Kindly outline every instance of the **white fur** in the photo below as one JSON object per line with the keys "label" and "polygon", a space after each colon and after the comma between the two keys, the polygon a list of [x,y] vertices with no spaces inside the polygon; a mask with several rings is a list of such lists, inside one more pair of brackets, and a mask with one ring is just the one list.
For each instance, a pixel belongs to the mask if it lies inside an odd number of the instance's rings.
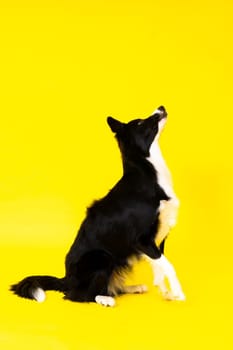
{"label": "white fur", "polygon": [[108,306],[113,307],[115,305],[115,301],[114,298],[107,296],[106,296],[99,295],[95,297],[95,299],[96,303],[104,306]]}
{"label": "white fur", "polygon": [[156,236],[156,244],[160,244],[168,234],[170,230],[176,223],[178,209],[179,205],[179,201],[174,192],[173,187],[171,175],[164,159],[162,155],[158,141],[163,125],[161,125],[162,120],[163,121],[167,119],[162,119],[159,124],[159,131],[155,139],[150,148],[150,155],[148,159],[155,169],[157,173],[158,179],[158,183],[164,191],[170,198],[168,201],[164,200],[160,202],[159,215],[159,220],[160,224],[159,229]]}
{"label": "white fur", "polygon": [[152,114],[152,115],[157,114],[163,114],[163,111],[159,110],[161,109],[156,109]]}
{"label": "white fur", "polygon": [[[163,254],[159,259],[150,259],[150,260],[152,264],[155,276],[154,283],[157,287],[158,286],[165,299],[174,300],[185,300],[185,296],[183,292],[180,284],[177,278],[175,270],[171,263],[168,260]],[[169,284],[170,290],[166,288],[165,282],[165,278],[167,278]]]}
{"label": "white fur", "polygon": [[[167,236],[170,230],[176,223],[179,201],[174,192],[171,175],[164,159],[162,155],[158,141],[163,128],[166,122],[166,118],[163,118],[159,123],[159,130],[150,149],[150,155],[148,159],[154,167],[157,173],[158,179],[158,183],[170,199],[169,201],[164,200],[160,201],[159,214],[159,228],[156,237],[156,244],[159,245]],[[158,259],[150,259],[153,268],[154,280],[154,285],[158,286],[165,299],[174,300],[185,300],[185,296],[179,282],[174,268],[170,262],[163,255]],[[170,290],[166,287],[165,278],[167,278],[170,288]],[[162,113],[161,111],[157,110],[153,113]]]}
{"label": "white fur", "polygon": [[32,293],[33,298],[38,302],[40,302],[40,303],[45,301],[46,297],[46,295],[43,289],[39,288],[37,288],[33,290]]}
{"label": "white fur", "polygon": [[150,155],[148,159],[152,165],[153,165],[157,172],[158,176],[158,181],[159,185],[163,188],[165,192],[168,196],[173,197],[175,196],[173,189],[172,180],[171,175],[164,159],[162,155],[158,141],[160,134],[160,127],[157,135],[150,148]]}

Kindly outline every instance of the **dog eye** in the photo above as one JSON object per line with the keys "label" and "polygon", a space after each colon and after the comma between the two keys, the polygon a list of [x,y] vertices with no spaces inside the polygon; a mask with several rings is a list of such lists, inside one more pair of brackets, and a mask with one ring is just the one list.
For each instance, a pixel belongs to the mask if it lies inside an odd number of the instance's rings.
{"label": "dog eye", "polygon": [[141,120],[136,124],[138,125],[142,125],[144,121],[142,120]]}

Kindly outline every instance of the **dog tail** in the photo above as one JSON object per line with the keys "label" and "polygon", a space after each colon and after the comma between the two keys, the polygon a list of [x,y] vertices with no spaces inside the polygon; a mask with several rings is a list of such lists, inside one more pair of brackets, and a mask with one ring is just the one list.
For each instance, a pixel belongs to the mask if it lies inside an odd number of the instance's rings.
{"label": "dog tail", "polygon": [[66,288],[65,278],[59,278],[51,276],[30,276],[23,279],[23,280],[18,283],[11,286],[10,289],[13,293],[21,297],[30,299],[35,300],[39,302],[43,302],[45,300],[46,296],[45,291],[50,290],[58,291],[60,292],[64,292]]}

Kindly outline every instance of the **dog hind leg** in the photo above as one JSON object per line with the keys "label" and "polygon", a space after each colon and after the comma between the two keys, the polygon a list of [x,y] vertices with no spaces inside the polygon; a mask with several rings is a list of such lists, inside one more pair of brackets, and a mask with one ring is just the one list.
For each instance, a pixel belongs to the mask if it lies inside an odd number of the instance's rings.
{"label": "dog hind leg", "polygon": [[148,290],[147,286],[142,284],[143,285],[131,285],[122,287],[121,293],[122,292],[124,294],[142,294],[147,292]]}

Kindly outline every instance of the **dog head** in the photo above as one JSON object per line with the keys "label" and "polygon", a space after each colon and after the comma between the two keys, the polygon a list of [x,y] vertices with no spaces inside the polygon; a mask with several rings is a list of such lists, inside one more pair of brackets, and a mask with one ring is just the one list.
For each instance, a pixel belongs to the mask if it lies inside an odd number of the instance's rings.
{"label": "dog head", "polygon": [[122,154],[135,154],[135,153],[139,156],[146,157],[150,157],[150,147],[152,143],[156,140],[158,140],[166,121],[167,113],[164,107],[160,106],[151,116],[145,119],[136,119],[131,121],[127,123],[123,123],[111,117],[106,118],[109,125],[113,133],[115,133]]}

